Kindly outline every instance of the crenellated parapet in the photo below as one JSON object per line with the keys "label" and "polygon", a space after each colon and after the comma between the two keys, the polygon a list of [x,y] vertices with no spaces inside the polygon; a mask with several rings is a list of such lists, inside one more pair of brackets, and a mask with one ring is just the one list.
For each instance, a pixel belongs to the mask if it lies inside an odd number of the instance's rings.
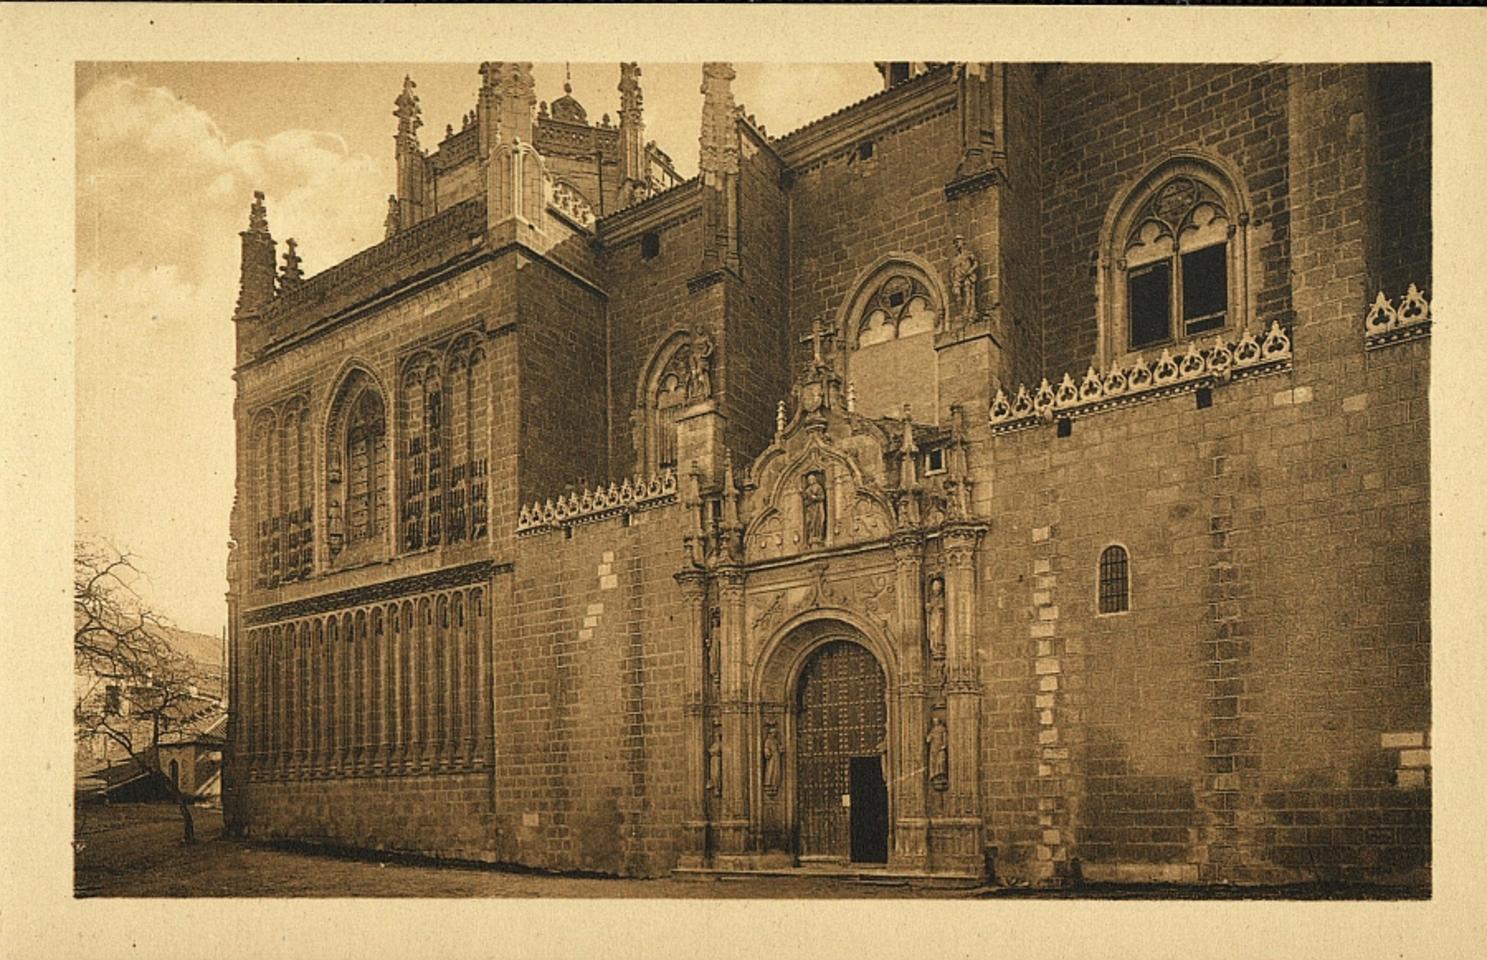
{"label": "crenellated parapet", "polygon": [[1012,399],[999,389],[992,403],[989,415],[993,433],[1004,433],[1027,428],[1052,419],[1085,416],[1240,379],[1245,379],[1289,369],[1292,361],[1292,345],[1288,334],[1274,321],[1261,339],[1248,331],[1234,343],[1218,337],[1205,346],[1190,341],[1186,351],[1174,357],[1167,348],[1150,365],[1140,356],[1129,367],[1118,363],[1102,376],[1092,365],[1078,383],[1067,372],[1056,386],[1044,378],[1033,392],[1021,384]]}
{"label": "crenellated parapet", "polygon": [[566,527],[595,522],[670,504],[676,502],[678,490],[675,471],[668,471],[646,478],[627,478],[622,482],[576,492],[521,507],[516,528],[517,536],[535,535]]}
{"label": "crenellated parapet", "polygon": [[1430,336],[1432,319],[1430,302],[1412,282],[1396,308],[1380,291],[1364,319],[1365,350],[1371,350],[1390,345]]}

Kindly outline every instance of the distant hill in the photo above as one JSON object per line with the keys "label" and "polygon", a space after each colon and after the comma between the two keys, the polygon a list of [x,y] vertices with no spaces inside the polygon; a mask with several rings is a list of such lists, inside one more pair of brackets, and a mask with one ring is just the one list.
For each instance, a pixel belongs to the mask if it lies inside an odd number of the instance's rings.
{"label": "distant hill", "polygon": [[176,650],[190,657],[207,672],[220,674],[222,666],[222,641],[220,637],[172,628],[164,628],[168,641]]}

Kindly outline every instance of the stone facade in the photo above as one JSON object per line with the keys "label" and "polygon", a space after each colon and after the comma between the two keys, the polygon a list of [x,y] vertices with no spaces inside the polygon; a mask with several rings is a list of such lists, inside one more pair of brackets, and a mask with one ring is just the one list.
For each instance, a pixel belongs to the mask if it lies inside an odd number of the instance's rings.
{"label": "stone facade", "polygon": [[639,67],[620,67],[618,125],[591,122],[571,94],[539,108],[528,63],[483,64],[476,109],[429,154],[420,148],[414,82],[397,98],[399,172],[384,242],[318,275],[302,278],[292,247],[281,268],[261,195],[244,232],[237,361],[238,486],[230,577],[232,715],[224,792],[230,826],[244,834],[628,875],[786,868],[809,860],[884,862],[889,871],[957,878],[1428,883],[1430,859],[1429,496],[1430,72],[1419,66],[883,64],[884,92],[776,139],[734,103],[729,64],[703,65],[700,176],[682,183],[644,133]]}

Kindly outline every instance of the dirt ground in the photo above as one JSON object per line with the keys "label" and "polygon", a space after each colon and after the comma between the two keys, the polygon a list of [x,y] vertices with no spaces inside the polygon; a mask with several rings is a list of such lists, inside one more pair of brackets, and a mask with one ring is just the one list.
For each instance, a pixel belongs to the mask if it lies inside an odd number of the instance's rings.
{"label": "dirt ground", "polygon": [[408,858],[388,858],[250,843],[223,836],[221,811],[202,807],[194,810],[197,844],[182,847],[179,811],[171,804],[82,805],[76,809],[74,894],[78,897],[284,897],[613,898],[842,899],[875,898],[1314,899],[1429,899],[1429,890],[1390,888],[1342,888],[1319,884],[1265,888],[1087,885],[1076,889],[1038,890],[996,887],[957,889],[915,887],[899,882],[853,882],[820,877],[688,880],[671,878],[639,880],[559,875],[473,864],[440,864]]}
{"label": "dirt ground", "polygon": [[474,865],[439,865],[275,847],[235,840],[223,835],[220,810],[195,809],[196,845],[180,846],[181,824],[176,807],[166,804],[121,804],[77,808],[74,893],[79,897],[441,897],[534,898],[776,898],[967,897],[975,891],[851,883],[821,878],[738,880],[617,879],[555,875]]}

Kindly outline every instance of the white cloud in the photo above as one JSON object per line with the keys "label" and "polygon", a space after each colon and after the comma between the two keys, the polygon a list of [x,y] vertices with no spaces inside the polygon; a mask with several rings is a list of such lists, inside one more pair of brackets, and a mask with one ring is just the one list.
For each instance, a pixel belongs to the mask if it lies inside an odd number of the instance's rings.
{"label": "white cloud", "polygon": [[284,129],[263,138],[230,141],[213,117],[167,90],[116,77],[102,80],[84,94],[78,106],[77,511],[89,530],[137,553],[148,570],[152,600],[187,628],[214,631],[225,617],[223,568],[234,477],[232,403],[234,334],[231,316],[237,293],[239,231],[245,227],[253,189],[266,192],[271,228],[277,238],[297,237],[308,273],[325,268],[379,239],[386,189],[370,157],[349,151],[343,137],[329,132]]}

